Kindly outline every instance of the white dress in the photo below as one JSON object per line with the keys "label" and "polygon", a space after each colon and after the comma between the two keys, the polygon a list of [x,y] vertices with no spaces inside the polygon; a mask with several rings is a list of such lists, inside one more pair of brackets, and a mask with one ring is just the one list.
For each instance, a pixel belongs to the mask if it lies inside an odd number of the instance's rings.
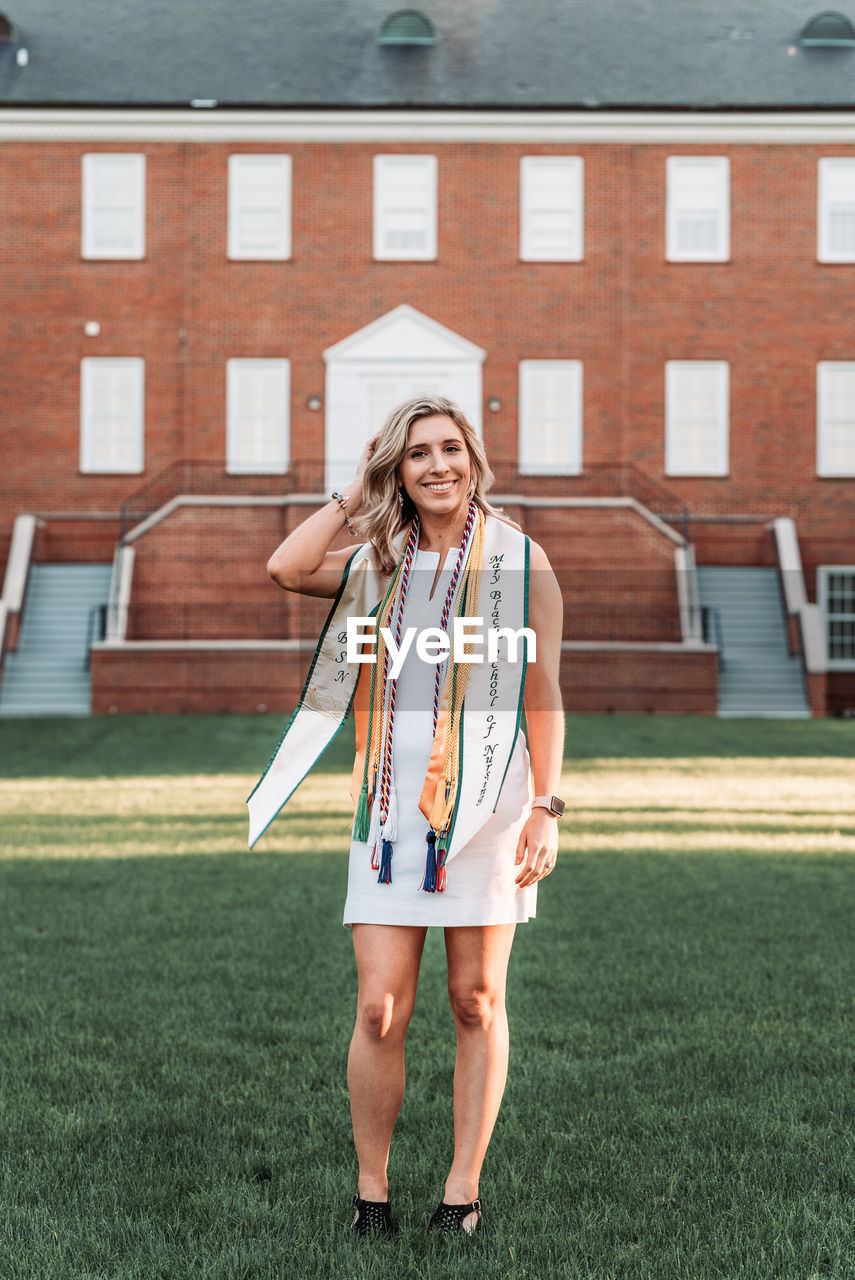
{"label": "white dress", "polygon": [[[368,843],[353,839],[350,850],[348,888],[342,923],[348,927],[355,923],[455,926],[488,925],[527,921],[536,914],[537,884],[521,889],[514,882],[521,868],[515,863],[516,844],[531,807],[530,759],[523,731],[519,730],[497,806],[474,837],[446,863],[446,886],[443,892],[423,892],[429,824],[418,807],[433,742],[433,702],[436,667],[417,657],[414,639],[397,680],[393,755],[398,807],[398,834],[393,846],[390,884],[378,884],[378,871],[372,869]],[[438,627],[458,549],[451,548],[432,601],[429,597],[440,553],[421,550],[416,551],[401,627]]]}

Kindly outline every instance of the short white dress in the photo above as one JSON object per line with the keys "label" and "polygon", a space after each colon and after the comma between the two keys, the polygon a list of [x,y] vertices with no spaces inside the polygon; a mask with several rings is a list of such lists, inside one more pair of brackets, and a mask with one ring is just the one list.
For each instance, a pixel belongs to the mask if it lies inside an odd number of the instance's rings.
{"label": "short white dress", "polygon": [[[393,755],[398,807],[398,834],[393,846],[390,884],[378,884],[378,871],[372,868],[368,843],[353,839],[350,851],[347,894],[342,924],[367,923],[408,925],[467,926],[525,922],[536,915],[537,884],[520,889],[514,882],[521,868],[514,862],[518,838],[532,807],[530,760],[524,733],[520,728],[496,808],[473,838],[446,863],[446,886],[443,892],[423,892],[429,825],[418,806],[433,742],[432,712],[436,667],[419,659],[413,641],[397,680]],[[416,550],[401,627],[438,627],[445,598],[458,550],[451,548],[432,599],[430,595],[440,553]]]}

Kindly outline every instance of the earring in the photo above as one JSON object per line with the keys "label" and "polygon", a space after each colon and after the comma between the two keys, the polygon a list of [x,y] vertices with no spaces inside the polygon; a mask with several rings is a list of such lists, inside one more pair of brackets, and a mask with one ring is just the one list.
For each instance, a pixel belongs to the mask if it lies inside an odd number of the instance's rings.
{"label": "earring", "polygon": [[403,489],[399,486],[397,491],[398,495],[398,498],[401,509],[403,508]]}

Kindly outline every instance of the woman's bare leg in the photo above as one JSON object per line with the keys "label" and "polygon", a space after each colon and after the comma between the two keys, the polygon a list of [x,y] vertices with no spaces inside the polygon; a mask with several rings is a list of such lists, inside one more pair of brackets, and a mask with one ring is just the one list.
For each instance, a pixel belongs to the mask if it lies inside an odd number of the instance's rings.
{"label": "woman's bare leg", "polygon": [[508,1058],[508,1028],[505,1004],[507,966],[516,925],[445,928],[449,994],[457,1031],[457,1052],[454,1077],[454,1160],[445,1186],[444,1201],[450,1204],[468,1203],[478,1196],[480,1171],[497,1116],[506,1081]]}
{"label": "woman's bare leg", "polygon": [[388,1199],[387,1166],[392,1132],[402,1103],[404,1088],[404,1039],[415,1001],[419,969],[426,933],[426,927],[354,924],[352,930],[359,982],[356,1023],[348,1057],[348,1080],[355,1147],[359,1164],[358,1194],[364,1199],[378,1201]]}

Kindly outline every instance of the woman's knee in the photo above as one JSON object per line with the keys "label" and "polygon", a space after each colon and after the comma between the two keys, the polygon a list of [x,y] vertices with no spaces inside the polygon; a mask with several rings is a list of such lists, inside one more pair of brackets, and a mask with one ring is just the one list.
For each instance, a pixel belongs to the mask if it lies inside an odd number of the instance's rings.
{"label": "woman's knee", "polygon": [[504,1001],[500,991],[486,984],[482,985],[463,984],[449,986],[449,997],[456,1023],[463,1028],[486,1030],[491,1026],[497,1015],[504,1013]]}
{"label": "woman's knee", "polygon": [[357,1008],[357,1024],[369,1038],[377,1041],[402,1037],[406,1031],[412,1011],[412,1002],[387,992],[382,994],[360,996]]}

